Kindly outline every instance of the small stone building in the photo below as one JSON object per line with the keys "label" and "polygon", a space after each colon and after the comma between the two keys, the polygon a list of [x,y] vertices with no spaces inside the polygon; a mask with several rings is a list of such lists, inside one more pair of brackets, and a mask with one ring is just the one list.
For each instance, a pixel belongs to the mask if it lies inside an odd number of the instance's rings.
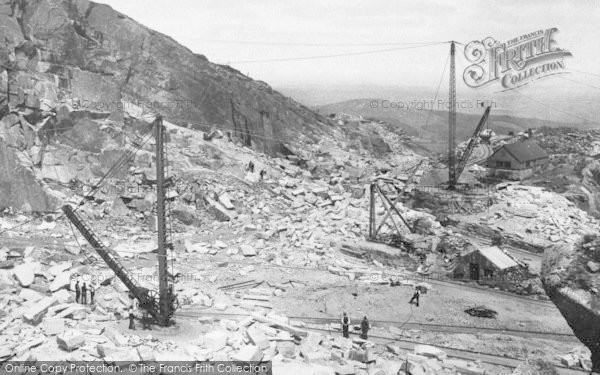
{"label": "small stone building", "polygon": [[521,180],[530,176],[538,169],[547,164],[549,159],[548,154],[536,143],[532,141],[523,141],[504,145],[494,152],[488,159],[486,164],[489,169],[489,175],[514,180]]}
{"label": "small stone building", "polygon": [[472,248],[458,258],[454,271],[454,278],[467,279],[478,281],[500,281],[510,274],[514,271],[520,270],[521,266],[511,257],[503,252],[499,247],[494,246],[477,249]]}

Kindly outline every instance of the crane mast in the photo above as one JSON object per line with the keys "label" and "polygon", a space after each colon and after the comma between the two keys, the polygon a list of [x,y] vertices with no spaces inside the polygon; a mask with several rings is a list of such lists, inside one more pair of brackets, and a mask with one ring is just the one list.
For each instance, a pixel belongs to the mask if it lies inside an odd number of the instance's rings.
{"label": "crane mast", "polygon": [[[170,305],[169,290],[167,270],[167,248],[171,246],[167,242],[166,220],[165,213],[165,190],[164,167],[165,156],[164,153],[164,129],[162,120],[162,116],[158,115],[155,121],[156,160],[157,184],[157,223],[158,235],[157,239],[158,245],[157,251],[159,278],[159,306],[161,318],[169,319],[170,313]],[[168,325],[168,321],[159,322],[160,325]]]}
{"label": "crane mast", "polygon": [[456,156],[455,152],[456,146],[456,90],[455,67],[455,42],[451,41],[450,58],[450,66],[449,89],[449,120],[448,149],[448,181],[456,181]]}
{"label": "crane mast", "polygon": [[172,245],[167,237],[165,201],[166,191],[164,172],[165,167],[164,128],[160,114],[154,121],[154,132],[156,143],[157,200],[158,244],[157,254],[159,273],[159,289],[158,294],[154,291],[141,286],[134,277],[105,246],[90,228],[70,205],[66,205],[61,208],[68,219],[86,239],[100,256],[129,290],[131,294],[137,298],[139,307],[147,311],[158,325],[167,326],[171,324],[171,319],[177,307],[178,303],[168,279],[167,264],[167,249],[172,249]]}

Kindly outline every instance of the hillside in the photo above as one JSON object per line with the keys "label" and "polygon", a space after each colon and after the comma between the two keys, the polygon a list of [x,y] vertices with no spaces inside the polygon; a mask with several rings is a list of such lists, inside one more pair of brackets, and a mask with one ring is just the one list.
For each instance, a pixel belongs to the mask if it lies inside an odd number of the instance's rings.
{"label": "hillside", "polygon": [[[315,107],[318,112],[324,115],[332,113],[345,113],[372,119],[382,120],[396,126],[409,134],[431,139],[447,139],[448,117],[447,111],[437,110],[437,103],[432,111],[427,107],[420,109],[414,106],[401,108],[390,101],[383,103],[386,99],[374,98],[365,98],[346,101]],[[538,128],[543,126],[552,127],[559,127],[568,125],[562,122],[548,121],[532,118],[518,117],[495,113],[492,107],[489,123],[489,127],[498,133],[505,134],[511,131],[516,133],[531,128]],[[469,137],[483,114],[484,108],[480,109],[481,114],[462,113],[459,109],[457,116],[457,139],[462,140]],[[372,102],[377,104],[376,108],[372,107]]]}
{"label": "hillside", "polygon": [[0,169],[3,173],[0,189],[0,208],[12,207],[26,211],[46,211],[55,209],[65,196],[56,192],[70,184],[93,184],[115,163],[131,139],[141,135],[155,114],[161,114],[168,123],[203,132],[208,136],[218,130],[230,140],[246,148],[272,156],[302,153],[315,143],[333,140],[329,148],[344,147],[351,141],[346,130],[273,89],[264,82],[252,80],[232,68],[211,63],[203,56],[195,53],[166,36],[149,29],[107,6],[83,0],[39,1],[1,0],[0,7],[0,111]]}
{"label": "hillside", "polygon": [[[166,119],[178,125],[207,130],[214,126],[228,129],[241,138],[247,146],[269,153],[287,152],[283,145],[287,140],[312,141],[328,129],[324,119],[301,105],[275,91],[266,83],[252,80],[232,68],[211,63],[204,56],[196,54],[168,37],[149,29],[107,6],[83,0],[41,1],[1,0],[0,5],[0,26],[3,30],[0,54],[0,63],[7,68],[0,76],[0,91],[5,94],[10,86],[10,102],[12,106],[25,105],[39,118],[39,111],[49,111],[63,103],[68,103],[74,109],[95,110],[111,113],[113,119],[122,118],[122,106],[139,107],[154,112],[161,112]],[[0,102],[6,101],[4,94]]]}

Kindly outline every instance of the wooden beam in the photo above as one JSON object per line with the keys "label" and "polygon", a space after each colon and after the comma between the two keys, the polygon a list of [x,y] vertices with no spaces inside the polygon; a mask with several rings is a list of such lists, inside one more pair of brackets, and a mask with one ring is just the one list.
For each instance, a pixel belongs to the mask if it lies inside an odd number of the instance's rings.
{"label": "wooden beam", "polygon": [[[385,203],[389,203],[389,199],[385,195],[377,185],[376,189],[379,194],[382,198],[382,202],[384,203],[384,208],[385,208],[387,213],[390,213],[390,207],[388,207]],[[389,219],[391,220],[395,227],[398,234],[400,234],[401,233],[399,228],[393,218],[393,216],[389,215]],[[377,234],[381,228],[385,223],[385,221],[382,221],[377,229],[375,234]]]}
{"label": "wooden beam", "polygon": [[411,233],[412,231],[412,229],[408,223],[397,209],[391,202],[388,197],[383,194],[382,195],[382,196],[391,207],[391,209],[393,209],[403,222],[409,230]]}

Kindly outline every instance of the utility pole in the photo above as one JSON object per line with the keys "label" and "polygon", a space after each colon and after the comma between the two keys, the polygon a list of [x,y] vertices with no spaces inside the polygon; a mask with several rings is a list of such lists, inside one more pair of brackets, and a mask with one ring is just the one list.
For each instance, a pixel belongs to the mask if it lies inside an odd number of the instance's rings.
{"label": "utility pole", "polygon": [[162,116],[158,115],[155,120],[156,159],[157,189],[157,203],[158,251],[157,255],[159,268],[159,302],[160,318],[159,325],[164,326],[168,326],[171,314],[171,310],[167,272],[167,254],[166,233],[165,199],[164,156],[164,131],[163,127]]}
{"label": "utility pole", "polygon": [[449,175],[448,182],[455,181],[456,175],[455,161],[456,149],[455,139],[456,135],[456,90],[455,67],[455,42],[451,40],[450,59],[449,105],[449,122],[448,157],[448,171]]}

